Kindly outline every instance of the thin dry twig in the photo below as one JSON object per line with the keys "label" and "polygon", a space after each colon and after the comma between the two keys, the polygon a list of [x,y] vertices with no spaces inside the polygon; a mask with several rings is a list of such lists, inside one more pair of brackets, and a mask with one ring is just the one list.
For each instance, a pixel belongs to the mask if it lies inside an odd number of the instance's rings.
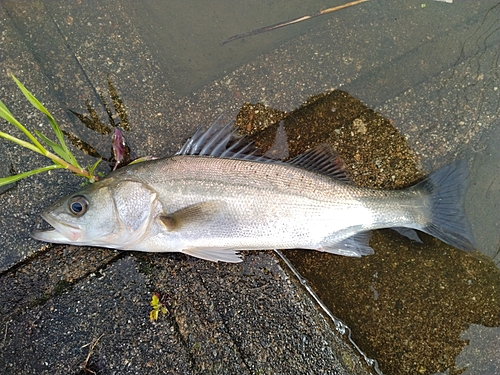
{"label": "thin dry twig", "polygon": [[235,35],[221,42],[221,45],[224,45],[230,42],[246,37],[251,36],[270,31],[283,27],[298,23],[312,18],[333,12],[349,7],[368,1],[369,0],[357,0],[345,4],[323,10],[318,11],[314,13],[296,18],[257,29],[244,33]]}
{"label": "thin dry twig", "polygon": [[5,327],[3,342],[2,347],[5,347],[6,342],[7,338],[8,330],[8,326],[11,321],[11,320],[7,321],[6,320]]}
{"label": "thin dry twig", "polygon": [[99,341],[105,334],[103,333],[95,340],[94,340],[90,343],[84,345],[80,348],[82,349],[88,346],[89,346],[89,350],[86,358],[82,365],[82,370],[87,373],[92,373],[90,374],[96,375],[96,372],[88,368],[87,369],[88,362],[92,354],[95,347]]}

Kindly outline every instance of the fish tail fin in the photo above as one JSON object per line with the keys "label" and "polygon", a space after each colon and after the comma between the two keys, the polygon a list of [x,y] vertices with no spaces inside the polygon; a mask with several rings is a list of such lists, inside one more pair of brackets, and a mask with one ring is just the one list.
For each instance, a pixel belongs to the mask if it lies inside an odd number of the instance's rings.
{"label": "fish tail fin", "polygon": [[415,186],[415,188],[426,190],[430,194],[431,212],[431,223],[423,228],[419,229],[457,248],[467,251],[471,251],[475,249],[475,242],[471,226],[465,212],[464,204],[466,191],[469,184],[469,173],[466,160],[459,160],[440,169],[431,174],[428,178]]}

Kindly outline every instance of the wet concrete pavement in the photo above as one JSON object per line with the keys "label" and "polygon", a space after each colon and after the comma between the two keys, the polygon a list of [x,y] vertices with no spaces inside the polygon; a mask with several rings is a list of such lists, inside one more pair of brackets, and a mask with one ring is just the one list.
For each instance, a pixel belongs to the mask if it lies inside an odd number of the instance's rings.
{"label": "wet concrete pavement", "polygon": [[[28,264],[2,277],[2,296],[10,295],[5,289],[8,285],[17,292],[18,301],[2,301],[4,307],[13,306],[11,310],[2,311],[3,340],[0,367],[13,374],[84,374],[83,368],[102,374],[139,374],[158,373],[183,374],[216,373],[221,374],[280,373],[287,368],[291,373],[338,374],[367,373],[359,361],[359,357],[336,333],[295,280],[291,279],[271,253],[247,255],[244,263],[236,265],[202,262],[182,255],[164,256],[146,256],[105,251],[104,258],[99,263],[79,262],[83,275],[78,279],[67,279],[52,290],[53,281],[45,282],[45,293],[37,300],[26,302],[26,293],[34,293],[45,281],[39,280],[31,289],[26,281],[35,271]],[[61,250],[36,263],[37,268],[50,267],[52,274],[68,267],[67,259],[81,255]],[[151,291],[158,292],[168,311],[155,322],[149,322]],[[24,288],[17,284],[19,280],[25,281]],[[14,306],[23,306],[21,311]]]}
{"label": "wet concrete pavement", "polygon": [[[126,134],[139,155],[166,155],[174,152],[199,124],[209,124],[223,112],[231,118],[246,101],[259,101],[282,110],[292,110],[310,96],[341,85],[364,102],[390,116],[408,138],[424,166],[436,167],[481,142],[481,137],[490,131],[499,108],[491,101],[469,111],[481,125],[467,121],[469,128],[444,131],[425,116],[428,102],[420,99],[441,87],[470,86],[456,71],[466,71],[476,51],[466,50],[463,64],[454,65],[448,58],[429,64],[421,61],[437,44],[444,52],[450,34],[463,33],[464,40],[479,27],[492,3],[471,1],[468,22],[459,21],[452,15],[461,9],[432,2],[423,11],[418,1],[408,6],[395,1],[386,3],[398,18],[371,3],[346,11],[345,15],[320,21],[322,26],[296,39],[281,33],[240,68],[226,72],[208,84],[192,85],[194,92],[186,95],[172,90],[158,57],[135,23],[133,10],[127,3],[118,1],[69,3],[65,2],[5,1],[0,8],[1,38],[0,55],[0,98],[23,123],[49,132],[44,118],[30,107],[8,75],[13,72],[52,112],[65,129],[88,141],[103,153],[108,153],[110,140],[83,127],[68,109],[84,112],[86,99],[106,118],[99,95],[106,94],[108,73],[126,106],[133,130]],[[28,235],[40,223],[39,212],[57,198],[75,190],[82,181],[66,172],[56,172],[23,180],[0,196],[0,287],[1,295],[0,366],[8,373],[85,374],[85,369],[104,374],[143,373],[295,373],[362,374],[371,372],[363,367],[363,360],[335,330],[288,270],[269,252],[246,254],[244,263],[236,265],[215,264],[175,254],[157,255],[39,244]],[[45,165],[42,159],[2,141],[0,153],[15,169],[26,170]],[[149,319],[149,302],[154,292],[161,294],[168,311],[153,324]],[[410,80],[400,80],[403,66],[413,66],[415,73]],[[232,54],[246,48],[244,40],[225,47]],[[426,134],[431,134],[432,153],[425,146]],[[485,93],[469,93],[468,104]],[[93,158],[81,156],[82,164],[93,164]],[[494,83],[485,86],[487,96],[494,91]],[[475,75],[464,78],[476,80],[482,72],[475,69]],[[447,51],[459,56],[459,45]],[[426,31],[432,26],[439,28],[431,35]],[[2,175],[11,168],[2,163]],[[497,33],[486,40],[494,44]]]}

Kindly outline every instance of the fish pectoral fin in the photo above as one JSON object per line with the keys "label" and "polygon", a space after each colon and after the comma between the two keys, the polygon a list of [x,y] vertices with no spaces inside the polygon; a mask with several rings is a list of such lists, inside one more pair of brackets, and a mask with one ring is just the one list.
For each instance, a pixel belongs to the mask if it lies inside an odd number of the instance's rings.
{"label": "fish pectoral fin", "polygon": [[170,231],[174,231],[182,228],[186,226],[203,224],[217,216],[220,212],[225,203],[221,201],[207,201],[205,202],[197,203],[178,210],[170,214],[161,215],[159,219],[166,228]]}
{"label": "fish pectoral fin", "polygon": [[219,261],[232,263],[236,263],[243,262],[241,258],[238,254],[236,250],[230,249],[225,249],[203,248],[190,248],[184,249],[181,252],[188,255],[206,260],[217,262]]}
{"label": "fish pectoral fin", "polygon": [[316,250],[335,254],[353,257],[360,257],[366,255],[370,255],[374,253],[374,251],[369,245],[369,241],[371,236],[371,232],[362,232],[356,234],[341,241],[331,244],[325,243],[321,243],[319,248]]}

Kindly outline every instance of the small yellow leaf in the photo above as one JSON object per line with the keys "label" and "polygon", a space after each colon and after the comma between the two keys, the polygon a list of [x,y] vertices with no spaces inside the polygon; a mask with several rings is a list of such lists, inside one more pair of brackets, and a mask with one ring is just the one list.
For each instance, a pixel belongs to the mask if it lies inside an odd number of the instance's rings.
{"label": "small yellow leaf", "polygon": [[160,302],[159,295],[158,293],[154,293],[151,299],[150,304],[153,309],[150,313],[150,319],[151,321],[155,321],[158,319],[159,315],[160,312],[164,314],[167,314],[168,310],[167,309],[163,304],[164,303]]}
{"label": "small yellow leaf", "polygon": [[154,293],[150,302],[150,304],[154,309],[158,309],[160,304],[159,302],[159,298],[157,293]]}
{"label": "small yellow leaf", "polygon": [[158,319],[159,311],[156,309],[155,309],[150,312],[150,321],[156,321]]}

